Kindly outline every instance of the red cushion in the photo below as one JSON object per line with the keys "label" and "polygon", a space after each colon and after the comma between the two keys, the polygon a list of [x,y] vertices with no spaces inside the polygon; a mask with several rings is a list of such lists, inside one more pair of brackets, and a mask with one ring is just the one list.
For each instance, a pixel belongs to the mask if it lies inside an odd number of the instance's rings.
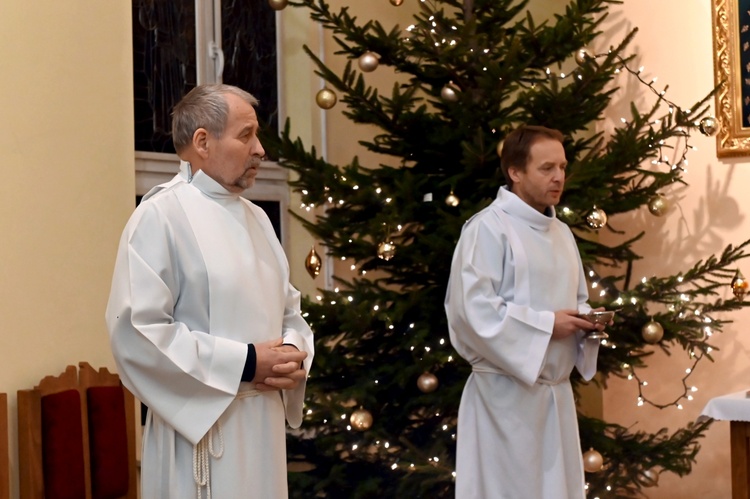
{"label": "red cushion", "polygon": [[70,390],[42,397],[42,445],[45,499],[79,499],[85,496],[85,486],[82,421],[80,396],[78,390]]}
{"label": "red cushion", "polygon": [[124,397],[123,390],[120,386],[107,386],[103,387],[91,387],[87,391],[92,492],[93,499],[112,499],[121,497],[127,494],[129,486],[128,452],[127,441]]}

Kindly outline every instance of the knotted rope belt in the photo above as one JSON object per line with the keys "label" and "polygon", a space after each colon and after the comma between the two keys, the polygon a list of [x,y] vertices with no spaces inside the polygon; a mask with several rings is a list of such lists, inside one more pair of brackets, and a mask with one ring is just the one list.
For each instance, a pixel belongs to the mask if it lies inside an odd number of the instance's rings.
{"label": "knotted rope belt", "polygon": [[[217,421],[197,444],[193,446],[193,474],[195,483],[197,487],[197,499],[202,499],[204,488],[206,491],[206,499],[211,499],[210,468],[210,458],[212,457],[217,460],[223,456],[224,448],[224,440],[221,422]],[[238,392],[234,400],[238,400],[259,395],[261,392],[254,389]],[[214,436],[215,432],[218,440],[218,449],[214,445]]]}

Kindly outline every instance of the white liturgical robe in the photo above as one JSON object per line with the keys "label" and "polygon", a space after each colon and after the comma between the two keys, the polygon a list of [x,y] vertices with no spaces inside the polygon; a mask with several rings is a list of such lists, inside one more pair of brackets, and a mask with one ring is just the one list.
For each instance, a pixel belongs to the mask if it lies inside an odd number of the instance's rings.
{"label": "white liturgical robe", "polygon": [[313,334],[299,312],[300,294],[289,283],[289,265],[266,214],[258,207],[225,189],[201,171],[191,177],[185,163],[179,176],[151,191],[130,218],[120,242],[106,317],[115,361],[123,384],[150,408],[144,431],[142,454],[142,498],[147,499],[192,499],[199,492],[193,476],[205,479],[200,454],[194,459],[194,448],[204,436],[210,435],[212,456],[208,458],[211,495],[214,499],[287,498],[285,420],[296,429],[301,423],[305,382],[292,391],[256,392],[250,383],[240,383],[249,344],[279,338],[309,354],[303,366],[309,372],[313,354]]}
{"label": "white liturgical robe", "polygon": [[572,234],[567,226],[556,218],[552,206],[544,215],[503,187],[494,202],[466,222],[454,253],[445,305],[451,341],[457,352],[472,365],[472,372],[465,386],[460,403],[457,436],[456,499],[584,499],[584,478],[575,404],[569,376],[575,366],[587,380],[595,375],[599,341],[583,339],[583,330],[563,340],[551,340],[555,311],[563,309],[589,311],[587,290],[579,254]]}

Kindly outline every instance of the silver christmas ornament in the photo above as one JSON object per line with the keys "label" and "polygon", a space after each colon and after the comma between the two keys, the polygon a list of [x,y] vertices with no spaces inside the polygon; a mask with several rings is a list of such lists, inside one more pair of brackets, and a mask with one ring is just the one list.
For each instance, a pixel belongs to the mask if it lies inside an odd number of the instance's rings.
{"label": "silver christmas ornament", "polygon": [[353,428],[359,431],[364,431],[368,429],[372,426],[373,421],[373,417],[371,413],[364,409],[358,409],[352,413],[350,418],[350,422]]}
{"label": "silver christmas ornament", "polygon": [[649,470],[644,470],[639,478],[639,482],[646,487],[652,487],[658,485],[659,473],[653,469],[647,469]]}
{"label": "silver christmas ornament", "polygon": [[386,261],[390,260],[395,254],[396,248],[392,241],[384,241],[379,244],[377,251],[378,257]]}
{"label": "silver christmas ornament", "polygon": [[603,468],[604,461],[602,455],[597,451],[591,448],[583,454],[583,465],[585,471],[591,473],[595,473],[599,471]]}
{"label": "silver christmas ornament", "polygon": [[446,84],[441,90],[441,98],[446,102],[456,102],[458,99],[460,91],[453,83]]}
{"label": "silver christmas ornament", "polygon": [[607,222],[608,218],[607,214],[602,210],[595,206],[592,210],[586,217],[586,221],[589,227],[593,229],[598,230],[605,226]]}
{"label": "silver christmas ornament", "polygon": [[669,201],[663,196],[658,194],[651,199],[650,199],[648,204],[648,208],[651,214],[655,215],[660,217],[665,215],[669,211],[670,205]]}
{"label": "silver christmas ornament", "polygon": [[576,51],[575,56],[576,63],[579,65],[583,65],[584,64],[590,60],[590,55],[588,51],[584,48],[583,48]]}
{"label": "silver christmas ornament", "polygon": [[699,129],[701,133],[707,136],[711,136],[715,134],[718,129],[716,120],[713,116],[709,116],[701,119],[699,125]]}
{"label": "silver christmas ornament", "polygon": [[366,52],[360,56],[358,60],[358,65],[360,69],[364,72],[371,72],[378,68],[379,62],[378,56],[372,52]]}
{"label": "silver christmas ornament", "polygon": [[425,393],[429,393],[435,391],[438,387],[439,383],[438,379],[433,373],[425,372],[419,376],[417,381],[417,385],[420,390]]}

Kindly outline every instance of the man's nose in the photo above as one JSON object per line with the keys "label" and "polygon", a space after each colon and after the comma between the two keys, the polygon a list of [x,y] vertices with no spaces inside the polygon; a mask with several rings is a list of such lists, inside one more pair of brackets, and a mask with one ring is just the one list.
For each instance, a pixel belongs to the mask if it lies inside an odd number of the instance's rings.
{"label": "man's nose", "polygon": [[256,155],[260,157],[265,157],[266,155],[265,151],[260,141],[258,140],[257,140],[253,151],[253,155]]}

